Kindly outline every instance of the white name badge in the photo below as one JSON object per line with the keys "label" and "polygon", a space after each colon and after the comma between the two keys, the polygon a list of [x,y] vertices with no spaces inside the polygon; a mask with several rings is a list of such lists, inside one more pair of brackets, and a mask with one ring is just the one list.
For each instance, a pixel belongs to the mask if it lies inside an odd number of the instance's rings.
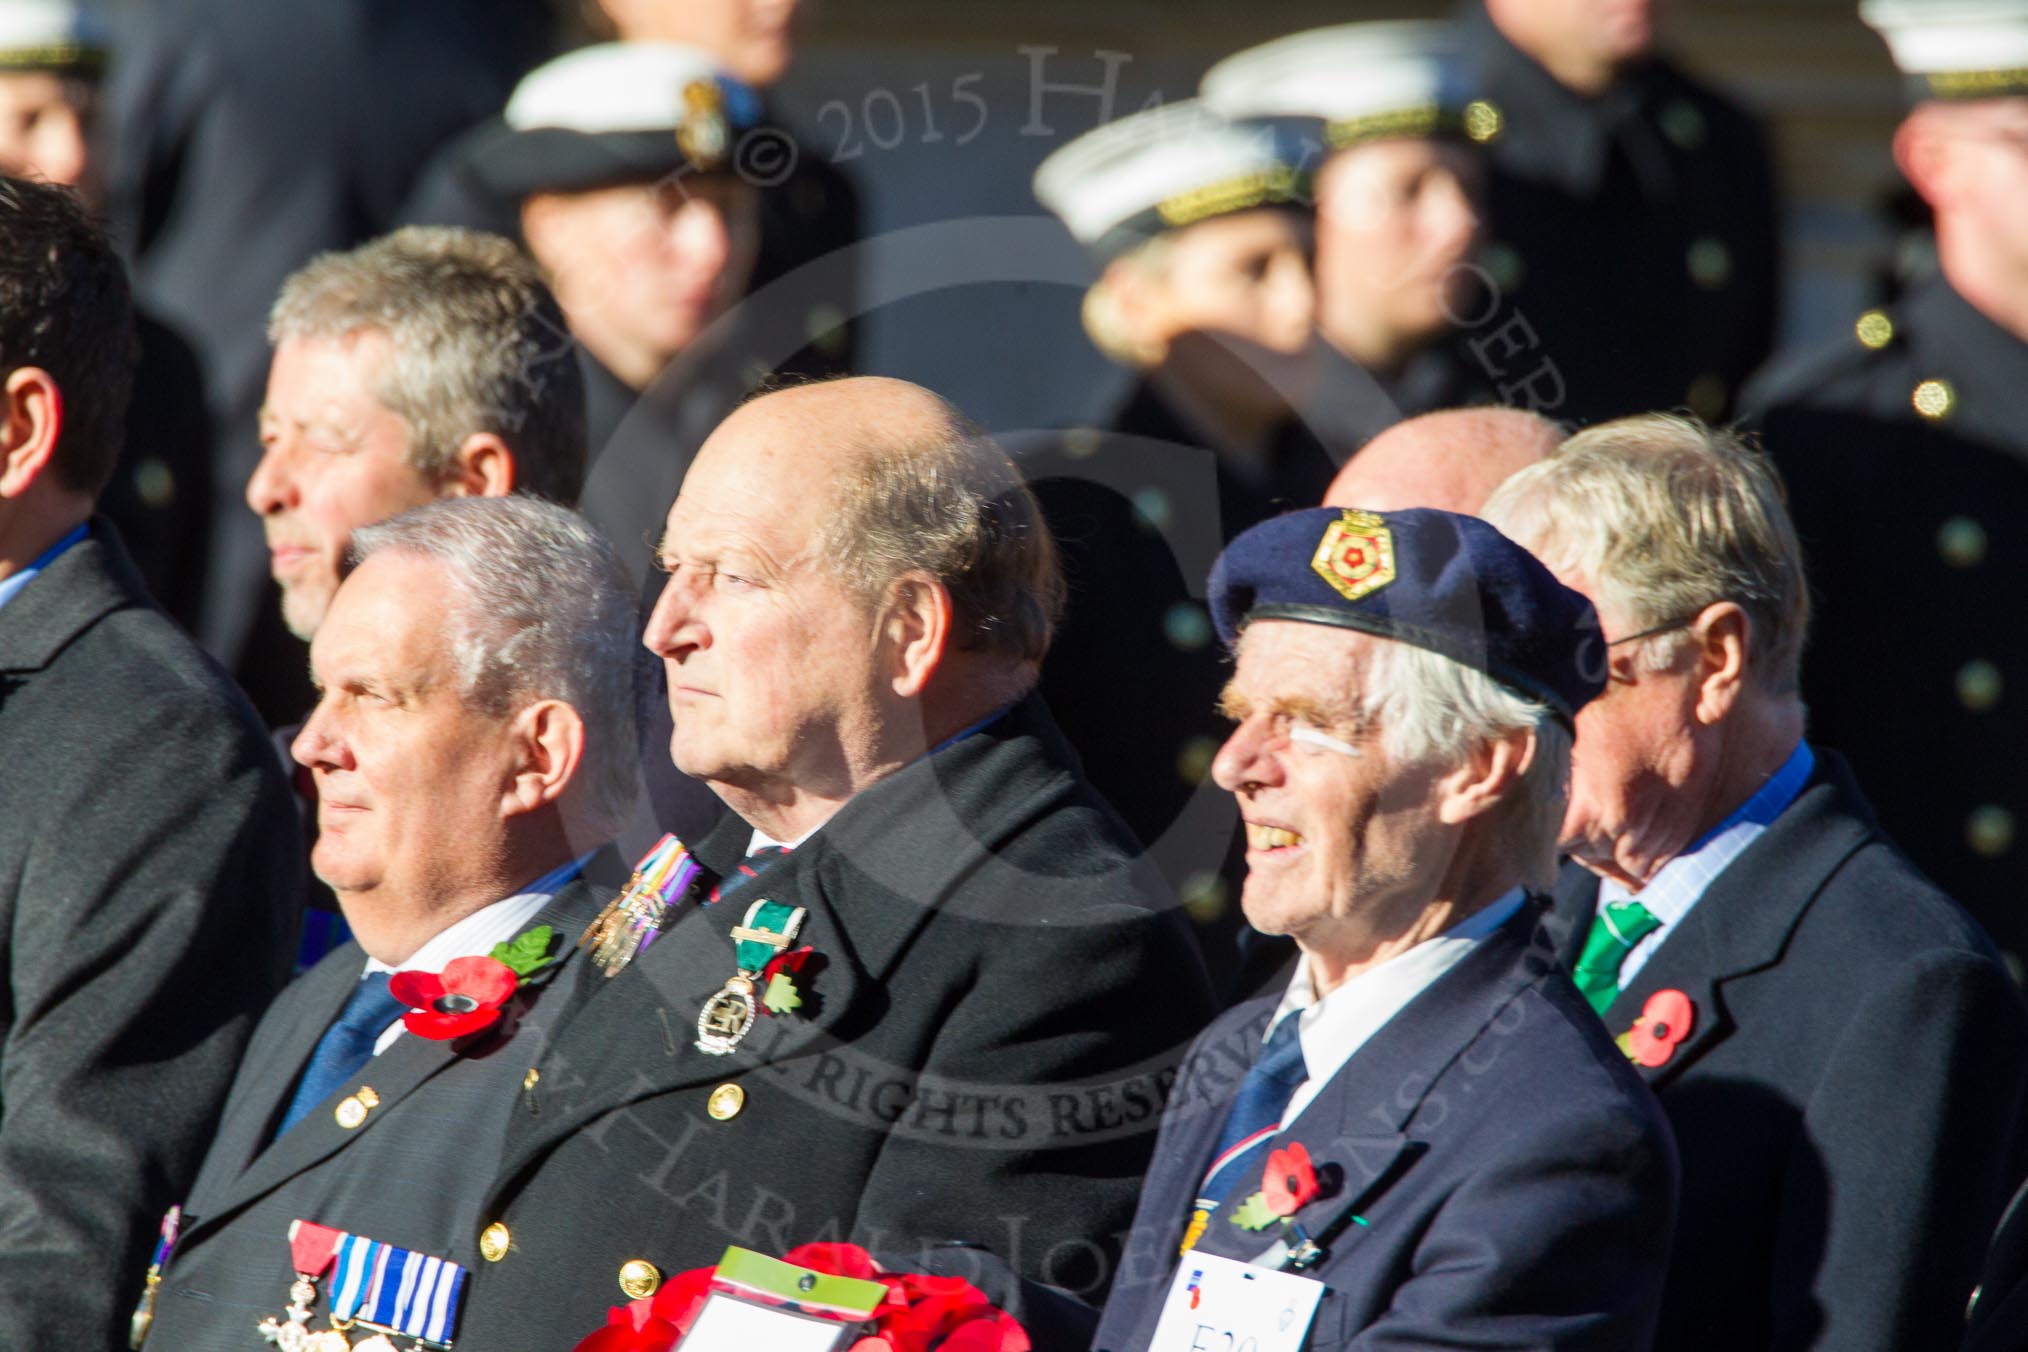
{"label": "white name badge", "polygon": [[1324,1289],[1322,1282],[1289,1273],[1248,1266],[1234,1260],[1192,1250],[1183,1254],[1148,1352],[1300,1352]]}
{"label": "white name badge", "polygon": [[679,1346],[680,1352],[752,1352],[761,1348],[771,1352],[836,1352],[863,1334],[864,1325],[817,1319],[787,1310],[758,1305],[716,1291],[709,1296]]}

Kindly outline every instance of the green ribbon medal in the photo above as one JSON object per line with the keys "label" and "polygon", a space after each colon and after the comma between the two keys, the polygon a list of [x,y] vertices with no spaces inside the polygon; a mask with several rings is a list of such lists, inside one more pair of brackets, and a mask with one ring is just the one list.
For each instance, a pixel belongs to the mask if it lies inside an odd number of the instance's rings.
{"label": "green ribbon medal", "polygon": [[793,943],[806,917],[806,909],[762,899],[750,904],[742,924],[731,930],[738,971],[705,1004],[697,1020],[698,1037],[694,1045],[705,1054],[724,1055],[732,1052],[754,1023],[757,1013],[755,992],[759,976],[770,960]]}

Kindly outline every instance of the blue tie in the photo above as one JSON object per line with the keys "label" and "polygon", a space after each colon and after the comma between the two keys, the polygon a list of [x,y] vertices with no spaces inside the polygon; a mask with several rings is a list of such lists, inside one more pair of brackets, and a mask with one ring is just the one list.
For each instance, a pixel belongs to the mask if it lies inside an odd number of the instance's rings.
{"label": "blue tie", "polygon": [[372,1058],[378,1037],[408,1006],[389,994],[390,974],[378,971],[362,978],[338,1016],[317,1043],[276,1135],[285,1135],[303,1116],[323,1102],[334,1090],[351,1079]]}
{"label": "blue tie", "polygon": [[1300,1013],[1293,1012],[1281,1018],[1268,1037],[1259,1057],[1248,1071],[1231,1106],[1199,1194],[1200,1202],[1208,1205],[1222,1201],[1279,1132],[1281,1119],[1297,1089],[1308,1077],[1298,1032]]}

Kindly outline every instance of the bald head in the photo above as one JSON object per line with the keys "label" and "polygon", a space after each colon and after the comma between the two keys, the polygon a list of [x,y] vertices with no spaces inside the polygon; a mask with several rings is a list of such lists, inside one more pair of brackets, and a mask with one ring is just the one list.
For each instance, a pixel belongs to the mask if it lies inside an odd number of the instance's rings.
{"label": "bald head", "polygon": [[958,622],[952,641],[959,650],[1001,655],[1032,667],[1045,654],[1064,595],[1053,542],[1033,497],[1005,453],[948,400],[916,384],[886,377],[856,377],[789,387],[751,400],[722,422],[700,450],[683,489],[731,480],[759,512],[798,522],[807,557],[871,602],[907,573],[927,573],[949,591]]}
{"label": "bald head", "polygon": [[1530,411],[1491,407],[1437,411],[1403,421],[1377,436],[1349,460],[1330,485],[1322,505],[1387,511],[1424,506],[1475,516],[1494,490],[1510,475],[1548,456],[1566,435],[1559,425]]}

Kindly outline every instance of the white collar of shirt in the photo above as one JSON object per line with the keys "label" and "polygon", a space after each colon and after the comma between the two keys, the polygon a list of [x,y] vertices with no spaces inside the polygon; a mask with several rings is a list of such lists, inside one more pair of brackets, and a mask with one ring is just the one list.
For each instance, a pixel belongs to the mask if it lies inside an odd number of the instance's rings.
{"label": "white collar of shirt", "polygon": [[47,567],[71,547],[85,538],[88,532],[86,525],[78,525],[26,567],[0,581],[0,608],[4,608],[40,571]]}
{"label": "white collar of shirt", "polygon": [[1518,887],[1442,933],[1349,980],[1319,1000],[1306,961],[1301,963],[1269,1026],[1269,1032],[1284,1016],[1295,1012],[1301,1020],[1298,1029],[1308,1079],[1296,1090],[1282,1116],[1283,1128],[1293,1122],[1358,1049],[1416,997],[1510,919],[1524,903],[1525,893]]}
{"label": "white collar of shirt", "polygon": [[761,849],[771,847],[792,851],[807,842],[822,826],[813,828],[793,841],[783,841],[775,839],[758,828],[753,830],[746,854],[751,855]]}
{"label": "white collar of shirt", "polygon": [[[575,877],[592,855],[587,854],[545,874],[519,893],[485,907],[450,926],[420,947],[399,969],[367,957],[360,977],[377,972],[393,973],[398,970],[438,972],[453,959],[488,955],[496,945],[516,937],[559,889]],[[380,1054],[405,1032],[404,1024],[398,1019],[377,1039],[374,1055]]]}
{"label": "white collar of shirt", "polygon": [[1636,898],[1660,923],[1630,949],[1619,970],[1619,986],[1624,989],[1672,931],[1692,910],[1713,881],[1794,801],[1814,770],[1814,754],[1806,742],[1800,742],[1783,764],[1744,802],[1702,838],[1668,861],[1636,894],[1614,879],[1601,879],[1597,903],[1600,914],[1606,905]]}

